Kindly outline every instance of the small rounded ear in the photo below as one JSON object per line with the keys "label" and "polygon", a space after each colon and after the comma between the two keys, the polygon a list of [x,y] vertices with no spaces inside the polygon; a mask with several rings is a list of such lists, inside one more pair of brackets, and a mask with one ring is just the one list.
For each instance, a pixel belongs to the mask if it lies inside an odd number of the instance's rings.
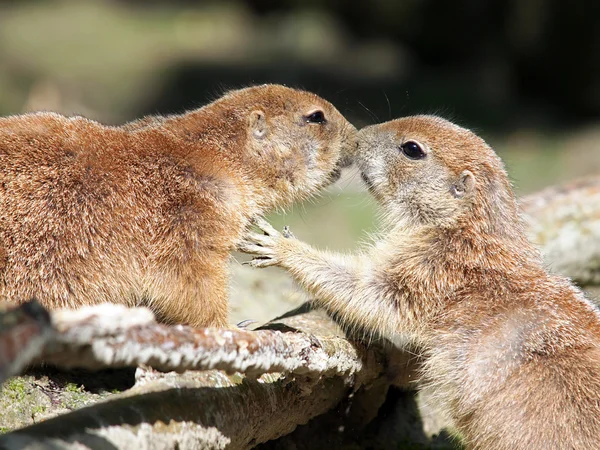
{"label": "small rounded ear", "polygon": [[472,172],[468,170],[464,170],[460,175],[456,181],[452,184],[451,189],[451,194],[456,198],[461,198],[472,193],[475,187],[475,177]]}
{"label": "small rounded ear", "polygon": [[264,112],[259,110],[255,110],[250,113],[249,121],[249,125],[251,130],[254,137],[258,139],[262,139],[266,134],[267,128],[266,118]]}

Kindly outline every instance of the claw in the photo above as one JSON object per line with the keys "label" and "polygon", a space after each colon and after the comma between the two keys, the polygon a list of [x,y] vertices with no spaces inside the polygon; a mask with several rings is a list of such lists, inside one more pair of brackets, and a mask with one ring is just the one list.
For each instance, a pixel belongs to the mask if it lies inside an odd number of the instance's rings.
{"label": "claw", "polygon": [[289,227],[290,226],[284,226],[282,234],[284,238],[295,238],[294,234],[291,231]]}
{"label": "claw", "polygon": [[270,258],[256,258],[249,262],[249,265],[255,268],[264,268],[272,266],[277,264],[275,260]]}
{"label": "claw", "polygon": [[243,241],[238,243],[237,249],[246,253],[258,255],[263,256],[270,257],[274,256],[274,251],[270,248],[255,244],[254,242]]}
{"label": "claw", "polygon": [[260,217],[257,217],[254,222],[256,226],[266,233],[267,233],[268,236],[278,236],[279,232],[267,222],[264,218]]}
{"label": "claw", "polygon": [[247,319],[240,322],[236,325],[238,328],[245,329],[249,326],[255,323],[258,323],[254,320],[250,319]]}

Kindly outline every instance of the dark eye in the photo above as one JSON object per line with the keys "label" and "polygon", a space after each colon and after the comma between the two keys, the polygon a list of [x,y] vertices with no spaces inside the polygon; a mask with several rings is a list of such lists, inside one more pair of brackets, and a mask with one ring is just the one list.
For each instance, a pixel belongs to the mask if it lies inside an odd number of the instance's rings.
{"label": "dark eye", "polygon": [[316,111],[304,117],[307,123],[311,123],[322,124],[326,122],[326,120],[323,112],[321,111]]}
{"label": "dark eye", "polygon": [[407,141],[400,146],[402,153],[409,158],[415,160],[421,159],[425,158],[426,154],[422,148],[419,144],[413,141]]}

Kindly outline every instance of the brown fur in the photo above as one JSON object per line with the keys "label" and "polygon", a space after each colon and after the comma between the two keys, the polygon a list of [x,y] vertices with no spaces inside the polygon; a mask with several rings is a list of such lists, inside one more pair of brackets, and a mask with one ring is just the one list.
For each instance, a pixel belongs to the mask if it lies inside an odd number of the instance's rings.
{"label": "brown fur", "polygon": [[[75,307],[109,301],[132,305],[147,304],[167,321],[202,326],[222,326],[227,324],[228,256],[252,217],[307,197],[333,181],[343,159],[356,148],[355,130],[331,104],[313,94],[275,85],[265,85],[234,91],[202,108],[177,116],[145,118],[120,127],[111,127],[80,117],[69,118],[53,113],[39,113],[0,118],[0,301],[22,302],[35,295],[46,308]],[[324,111],[326,124],[307,123],[306,115],[316,110]]]}
{"label": "brown fur", "polygon": [[[470,449],[600,449],[600,317],[598,312],[567,279],[546,273],[538,253],[526,239],[516,203],[502,163],[490,147],[473,133],[435,116],[415,116],[363,129],[359,134],[358,166],[372,193],[383,206],[388,232],[369,252],[354,258],[320,252],[295,239],[285,239],[265,223],[260,223],[270,236],[251,235],[241,247],[264,258],[254,260],[254,266],[281,265],[315,296],[315,301],[349,324],[390,337],[401,332],[422,348],[425,359],[423,382],[430,384]],[[411,160],[400,152],[400,144],[409,140],[418,141],[427,152],[425,159]]]}

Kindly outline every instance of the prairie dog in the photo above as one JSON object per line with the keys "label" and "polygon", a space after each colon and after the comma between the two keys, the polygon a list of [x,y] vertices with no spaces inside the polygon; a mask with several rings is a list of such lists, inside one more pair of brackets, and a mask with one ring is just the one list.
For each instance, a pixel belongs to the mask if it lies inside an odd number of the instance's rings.
{"label": "prairie dog", "polygon": [[334,181],[342,166],[356,148],[356,129],[328,102],[314,94],[277,85],[264,85],[233,91],[199,109],[181,115],[149,117],[121,126],[106,126],[82,117],[66,117],[53,113],[36,113],[0,118],[0,301],[22,302],[34,296],[47,308],[77,307],[105,302],[148,305],[166,322],[197,326],[226,326],[228,317],[227,292],[229,255],[252,217],[307,197]]}
{"label": "prairie dog", "polygon": [[515,198],[500,157],[480,138],[468,130],[435,116],[414,116],[361,129],[356,161],[367,187],[384,209],[386,234],[362,255],[346,256],[317,251],[293,237],[285,238],[262,220],[259,224],[269,236],[250,233],[240,247],[258,256],[251,264],[257,267],[276,265],[283,267],[314,296],[314,301],[349,325],[389,337],[401,332],[422,349],[425,359],[421,381],[436,390],[442,406],[459,431],[468,449],[600,449],[600,316],[598,311],[568,279],[546,273],[539,254],[526,239]]}

